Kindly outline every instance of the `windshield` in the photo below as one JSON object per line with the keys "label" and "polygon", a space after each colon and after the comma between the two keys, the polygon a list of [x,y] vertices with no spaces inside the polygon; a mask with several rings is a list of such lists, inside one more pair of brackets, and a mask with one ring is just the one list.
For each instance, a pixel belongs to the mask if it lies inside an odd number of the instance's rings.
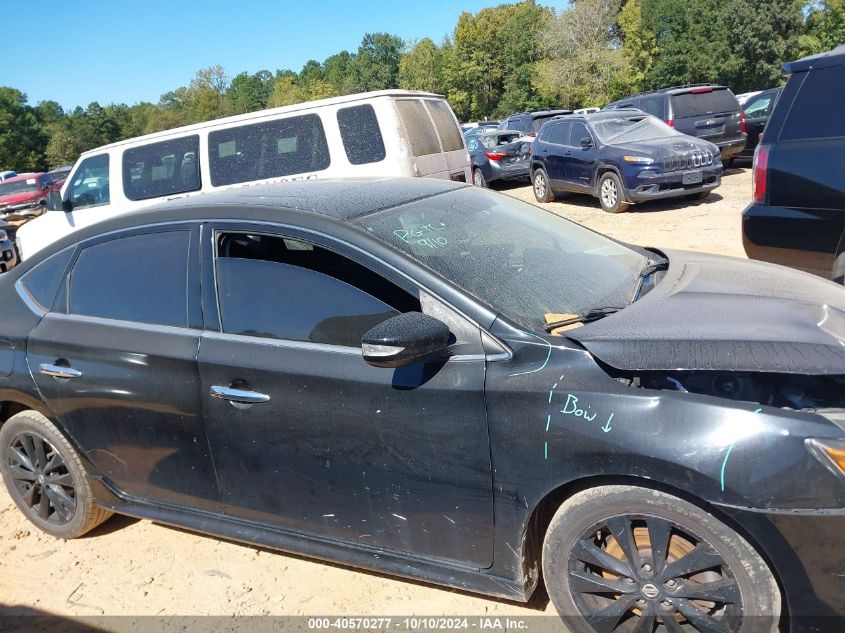
{"label": "windshield", "polygon": [[33,178],[32,179],[10,182],[6,182],[0,183],[0,196],[18,193],[38,190],[37,180]]}
{"label": "windshield", "polygon": [[541,331],[552,315],[585,313],[590,308],[627,305],[637,285],[639,273],[646,261],[646,257],[603,236],[537,207],[497,193],[468,188],[360,218],[357,223],[368,232],[449,280],[498,312],[528,328]]}
{"label": "windshield", "polygon": [[600,140],[606,144],[613,142],[617,143],[646,141],[681,134],[654,116],[646,116],[637,118],[615,118],[593,122],[593,127]]}

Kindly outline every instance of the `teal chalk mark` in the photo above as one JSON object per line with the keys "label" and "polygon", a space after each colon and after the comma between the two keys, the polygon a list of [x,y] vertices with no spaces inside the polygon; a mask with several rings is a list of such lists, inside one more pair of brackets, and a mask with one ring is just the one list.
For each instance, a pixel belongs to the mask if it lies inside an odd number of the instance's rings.
{"label": "teal chalk mark", "polygon": [[554,391],[555,390],[551,389],[549,395],[549,401],[548,399],[549,404],[551,404]]}
{"label": "teal chalk mark", "polygon": [[601,427],[604,432],[607,433],[611,431],[612,429],[611,424],[610,424],[615,414],[613,413],[612,413],[603,427]]}
{"label": "teal chalk mark", "polygon": [[534,334],[528,333],[531,336],[539,340],[548,346],[548,352],[547,356],[545,360],[539,368],[530,371],[520,372],[514,373],[509,376],[513,377],[523,375],[532,374],[543,370],[547,366],[552,354],[552,346],[549,342]]}
{"label": "teal chalk mark", "polygon": [[548,432],[550,428],[551,413],[547,417],[546,432]]}
{"label": "teal chalk mark", "polygon": [[754,413],[757,414],[762,412],[762,408],[759,408],[755,410]]}
{"label": "teal chalk mark", "polygon": [[545,442],[544,445],[544,457],[547,461],[548,457],[548,442]]}
{"label": "teal chalk mark", "polygon": [[729,457],[736,443],[732,443],[728,448],[723,461],[721,468],[720,476],[721,490],[723,493],[725,490],[725,472]]}

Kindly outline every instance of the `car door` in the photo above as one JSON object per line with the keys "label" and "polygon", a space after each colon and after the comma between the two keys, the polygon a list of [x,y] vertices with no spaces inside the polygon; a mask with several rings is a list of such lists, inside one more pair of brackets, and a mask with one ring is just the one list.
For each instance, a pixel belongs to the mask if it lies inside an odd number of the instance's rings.
{"label": "car door", "polygon": [[[595,141],[584,123],[577,121],[573,121],[570,126],[569,138],[567,142],[567,151],[564,156],[564,179],[567,183],[568,187],[577,190],[590,190],[592,184],[598,152]],[[586,138],[591,139],[592,145],[588,147],[582,146],[581,141]]]}
{"label": "car door", "polygon": [[46,402],[74,442],[113,488],[132,497],[215,510],[219,509],[217,489],[199,406],[199,379],[196,361],[201,329],[198,265],[198,227],[180,224],[111,235],[80,245],[50,309],[32,332],[27,345],[27,360],[31,374]]}
{"label": "car door", "polygon": [[[206,315],[218,314],[203,335],[199,357],[205,419],[226,514],[303,534],[487,567],[492,563],[492,482],[483,388],[485,369],[479,330],[458,319],[448,307],[394,279],[388,270],[364,268],[339,243],[289,230],[269,230],[267,226],[209,225],[205,245],[203,290]],[[374,368],[363,360],[359,343],[364,332],[394,314],[423,309],[451,322],[455,356],[445,363],[430,363],[395,369]]]}
{"label": "car door", "polygon": [[541,130],[544,142],[539,152],[546,169],[550,183],[554,189],[564,188],[565,183],[565,174],[564,176],[566,153],[570,151],[566,146],[571,124],[565,121],[550,122]]}

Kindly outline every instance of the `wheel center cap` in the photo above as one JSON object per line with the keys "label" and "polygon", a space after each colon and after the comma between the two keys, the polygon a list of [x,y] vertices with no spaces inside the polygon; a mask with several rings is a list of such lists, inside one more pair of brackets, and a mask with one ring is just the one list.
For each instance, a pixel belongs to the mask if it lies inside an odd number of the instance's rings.
{"label": "wheel center cap", "polygon": [[655,585],[651,583],[647,583],[642,587],[641,591],[644,596],[649,599],[655,599],[660,593],[659,589]]}
{"label": "wheel center cap", "polygon": [[45,482],[45,477],[43,474],[39,474],[37,477],[37,483],[43,485]]}

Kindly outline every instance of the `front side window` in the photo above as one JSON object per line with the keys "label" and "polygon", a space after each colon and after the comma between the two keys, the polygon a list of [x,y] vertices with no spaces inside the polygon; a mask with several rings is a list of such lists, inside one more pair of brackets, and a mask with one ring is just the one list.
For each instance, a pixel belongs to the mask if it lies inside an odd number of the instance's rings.
{"label": "front side window", "polygon": [[570,134],[570,140],[569,145],[575,147],[581,147],[581,141],[585,138],[592,138],[585,124],[578,122],[573,122]]}
{"label": "front side window", "polygon": [[464,149],[464,144],[457,124],[450,108],[445,101],[425,101],[426,105],[435,124],[436,129],[442,143],[444,151],[455,151]]}
{"label": "front side window", "polygon": [[326,170],[330,165],[330,156],[327,141],[321,119],[317,114],[308,114],[209,132],[209,162],[213,187]]}
{"label": "front side window", "polygon": [[338,109],[337,114],[338,124],[347,157],[350,163],[354,165],[359,165],[378,162],[384,159],[386,155],[381,129],[373,107],[369,104]]}
{"label": "front side window", "polygon": [[571,124],[567,122],[563,122],[549,126],[550,127],[548,142],[559,145],[567,145],[568,143],[569,135]]}
{"label": "front side window", "polygon": [[164,141],[129,149],[124,152],[122,161],[124,193],[128,199],[136,201],[180,193],[195,191],[200,189],[200,172],[197,157],[199,153],[199,137],[195,135],[189,137]]}
{"label": "front side window", "polygon": [[396,106],[410,143],[413,156],[423,156],[440,153],[440,147],[436,131],[424,106],[419,100],[396,100]]}
{"label": "front side window", "polygon": [[470,188],[365,216],[355,221],[363,230],[457,285],[496,311],[524,326],[541,331],[549,314],[580,314],[597,307],[623,307],[630,303],[646,258],[642,254],[547,211],[506,196]]}
{"label": "front side window", "polygon": [[360,348],[361,337],[375,325],[402,312],[420,311],[419,301],[392,283],[358,263],[317,245],[274,235],[259,235],[240,233],[219,233],[216,240],[217,256],[216,267],[218,299],[223,331],[232,334]]}
{"label": "front side window", "polygon": [[104,154],[87,158],[82,162],[74,174],[67,191],[67,199],[74,208],[109,204],[110,200],[109,179],[109,154]]}
{"label": "front side window", "polygon": [[767,118],[771,111],[771,107],[774,100],[773,94],[753,100],[744,111],[748,120],[763,119]]}
{"label": "front side window", "polygon": [[71,272],[68,288],[68,313],[151,324],[187,327],[187,269],[190,231],[180,230],[124,237],[86,247],[80,254]]}

